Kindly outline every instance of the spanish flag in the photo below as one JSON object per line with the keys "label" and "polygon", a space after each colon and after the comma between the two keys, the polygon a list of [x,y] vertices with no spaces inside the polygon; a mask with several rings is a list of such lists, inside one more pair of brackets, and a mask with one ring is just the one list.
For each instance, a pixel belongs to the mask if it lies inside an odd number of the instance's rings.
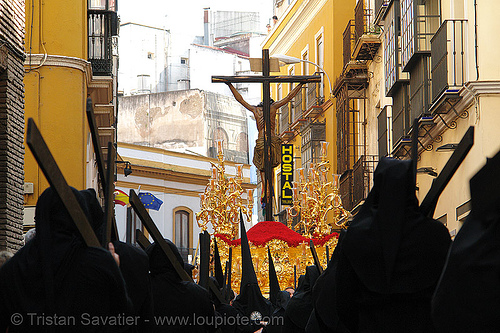
{"label": "spanish flag", "polygon": [[118,189],[115,189],[114,194],[115,196],[114,203],[123,206],[127,206],[125,205],[129,204],[129,196],[124,192]]}

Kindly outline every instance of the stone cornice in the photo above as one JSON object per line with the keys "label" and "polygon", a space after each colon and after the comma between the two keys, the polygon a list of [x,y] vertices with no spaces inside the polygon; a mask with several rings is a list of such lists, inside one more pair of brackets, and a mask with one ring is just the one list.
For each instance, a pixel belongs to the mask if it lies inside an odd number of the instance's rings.
{"label": "stone cornice", "polygon": [[303,0],[300,4],[298,9],[293,13],[292,17],[288,20],[283,28],[273,40],[267,40],[266,42],[269,46],[270,54],[277,53],[286,54],[291,47],[310,24],[314,18],[321,10],[328,0]]}
{"label": "stone cornice", "polygon": [[95,88],[112,89],[112,77],[104,76],[93,76],[91,63],[85,59],[74,57],[56,55],[36,54],[28,54],[24,62],[25,70],[35,69],[44,66],[60,67],[76,69],[84,73],[89,88]]}

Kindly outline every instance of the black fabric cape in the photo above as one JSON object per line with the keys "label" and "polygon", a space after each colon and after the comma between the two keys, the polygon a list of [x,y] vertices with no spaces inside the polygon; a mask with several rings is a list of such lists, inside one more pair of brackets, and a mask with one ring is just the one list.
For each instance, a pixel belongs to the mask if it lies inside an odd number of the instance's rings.
{"label": "black fabric cape", "polygon": [[337,308],[340,320],[352,332],[433,332],[430,316],[430,301],[444,264],[451,240],[447,228],[437,221],[422,215],[418,208],[415,192],[415,175],[411,161],[402,161],[383,157],[374,172],[374,185],[360,211],[354,218],[344,237],[338,263],[336,280]]}
{"label": "black fabric cape", "polygon": [[242,265],[242,276],[240,286],[240,293],[234,300],[232,305],[240,314],[244,318],[249,319],[248,326],[245,322],[241,322],[239,329],[243,332],[255,332],[261,327],[260,320],[269,320],[273,311],[270,301],[263,297],[259,287],[257,279],[252,262],[251,254],[245,228],[242,217],[240,212],[241,247]]}
{"label": "black fabric cape", "polygon": [[281,333],[284,325],[284,317],[286,309],[291,298],[289,292],[285,291],[281,291],[276,294],[276,303],[274,306],[274,310],[271,319],[270,323],[264,328],[264,332],[269,333]]}
{"label": "black fabric cape", "polygon": [[[9,332],[108,332],[121,331],[124,327],[120,325],[107,326],[93,319],[105,318],[114,319],[117,324],[119,320],[118,316],[130,316],[130,305],[122,276],[118,267],[110,253],[104,249],[87,247],[61,201],[50,187],[42,193],[38,200],[35,213],[36,233],[35,238],[18,251],[0,270],[0,331],[4,332],[6,327],[10,325]],[[90,220],[89,211],[81,194],[76,189],[72,190]],[[11,326],[11,315],[15,313],[21,314],[24,322],[19,326]],[[65,320],[68,325],[60,326]]]}
{"label": "black fabric cape", "polygon": [[[231,306],[227,304],[221,303],[217,297],[211,289],[209,289],[210,299],[214,305],[217,318],[217,323],[221,323],[217,325],[217,328],[222,333],[230,333],[237,332],[236,318],[238,317],[238,311]],[[218,290],[222,292],[216,278],[211,277],[209,278],[214,284]]]}
{"label": "black fabric cape", "polygon": [[433,321],[438,332],[497,332],[500,327],[500,211],[500,153],[493,158],[470,180],[471,202],[471,212],[453,242],[445,268],[433,298],[432,307]]}
{"label": "black fabric cape", "polygon": [[343,238],[345,234],[345,230],[341,230],[338,241],[327,267],[319,277],[316,282],[313,288],[312,295],[313,310],[310,317],[306,330],[307,333],[329,333],[333,332],[340,333],[349,333],[348,329],[340,322],[337,312],[336,305],[336,284],[335,277],[339,259],[339,255]]}
{"label": "black fabric cape", "polygon": [[319,272],[317,266],[308,266],[306,269],[306,273],[303,279],[299,279],[299,284],[293,296],[286,307],[284,319],[284,332],[304,332],[313,308],[312,299],[312,291],[315,283],[319,276]]}
{"label": "black fabric cape", "polygon": [[[173,266],[159,246],[154,242],[147,250],[150,262],[150,272],[153,297],[153,304],[155,319],[155,326],[152,332],[210,332],[214,331],[215,321],[215,314],[213,305],[209,298],[207,290],[193,282],[183,281],[176,272]],[[171,241],[165,240],[174,253],[182,268],[183,266],[183,261],[176,246]]]}
{"label": "black fabric cape", "polygon": [[[130,244],[116,240],[111,241],[115,247],[115,251],[120,257],[120,270],[125,281],[128,294],[132,303],[133,309],[132,314],[140,318],[132,324],[133,332],[150,332],[153,321],[153,307],[151,289],[151,284],[149,274],[149,259],[146,253],[141,249]],[[89,208],[91,218],[90,222],[99,240],[104,240],[105,236],[105,216],[97,198],[95,190],[91,188],[86,190],[80,191],[84,198]]]}

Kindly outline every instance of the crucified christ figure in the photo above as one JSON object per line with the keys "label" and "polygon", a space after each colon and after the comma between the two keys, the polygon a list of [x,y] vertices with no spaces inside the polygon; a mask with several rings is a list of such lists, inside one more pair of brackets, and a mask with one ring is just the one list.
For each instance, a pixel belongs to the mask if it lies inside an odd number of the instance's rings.
{"label": "crucified christ figure", "polygon": [[[237,101],[254,114],[257,125],[258,133],[258,137],[254,151],[253,163],[257,167],[261,174],[262,184],[264,184],[265,174],[264,148],[265,126],[263,107],[263,102],[256,106],[251,105],[244,100],[239,92],[235,89],[231,83],[227,82],[226,83]],[[271,154],[270,159],[272,168],[274,168],[280,164],[281,160],[281,138],[277,136],[275,131],[276,123],[276,114],[278,109],[293,99],[300,91],[303,85],[301,82],[296,87],[291,90],[287,96],[279,101],[274,102],[271,98],[270,112],[271,130]]]}

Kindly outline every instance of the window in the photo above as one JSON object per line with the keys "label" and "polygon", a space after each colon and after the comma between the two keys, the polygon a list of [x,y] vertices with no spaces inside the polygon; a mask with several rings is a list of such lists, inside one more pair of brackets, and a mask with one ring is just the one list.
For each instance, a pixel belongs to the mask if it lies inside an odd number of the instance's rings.
{"label": "window", "polygon": [[186,58],[181,58],[181,64],[186,65],[188,64],[188,59]]}
{"label": "window", "polygon": [[[323,34],[320,34],[316,39],[316,62],[319,66],[319,67],[323,68],[324,64],[324,41]],[[322,74],[322,81],[319,88],[319,96],[322,97],[324,96],[324,74]]]}
{"label": "window", "polygon": [[189,208],[185,207],[179,207],[174,210],[174,234],[174,242],[178,249],[183,259],[187,262],[188,255],[193,253],[192,244],[192,216],[193,216],[192,212]]}
{"label": "window", "polygon": [[324,122],[310,123],[301,133],[301,160],[302,168],[308,170],[310,163],[316,163],[320,162],[321,156],[321,141],[326,141],[326,128]]}
{"label": "window", "polygon": [[384,107],[378,116],[378,140],[379,154],[379,158],[387,156],[389,151],[388,142],[388,122],[387,107]]}
{"label": "window", "polygon": [[401,0],[401,23],[402,57],[401,61],[404,68],[409,61],[415,52],[414,47],[414,40],[415,36],[414,25],[414,19],[415,15],[414,10],[414,0]]}

